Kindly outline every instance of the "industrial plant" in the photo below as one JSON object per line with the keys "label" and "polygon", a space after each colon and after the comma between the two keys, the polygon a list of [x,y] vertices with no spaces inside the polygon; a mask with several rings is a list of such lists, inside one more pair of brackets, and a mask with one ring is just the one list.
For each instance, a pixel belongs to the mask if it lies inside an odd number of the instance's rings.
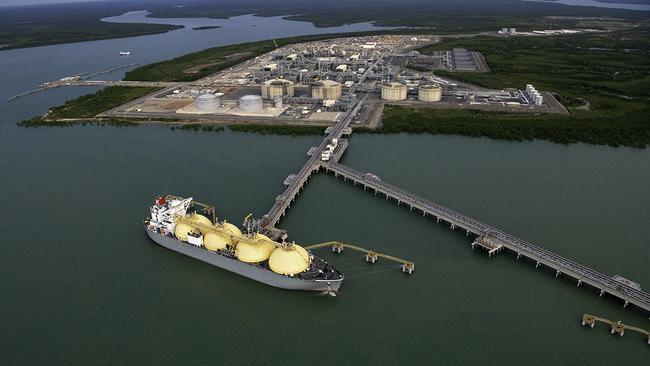
{"label": "industrial plant", "polygon": [[342,38],[288,45],[238,64],[192,83],[173,83],[163,90],[102,113],[106,117],[147,118],[166,118],[190,122],[231,123],[260,123],[333,125],[359,100],[364,99],[364,106],[357,112],[364,118],[358,118],[353,122],[373,127],[380,123],[381,113],[373,113],[387,104],[422,105],[432,107],[467,108],[529,112],[562,112],[563,108],[553,97],[528,85],[523,89],[492,90],[458,82],[436,75],[435,70],[445,70],[457,72],[483,72],[490,71],[481,53],[461,48],[445,51],[434,51],[429,55],[423,55],[417,50],[440,41],[437,37],[427,36],[382,35]]}

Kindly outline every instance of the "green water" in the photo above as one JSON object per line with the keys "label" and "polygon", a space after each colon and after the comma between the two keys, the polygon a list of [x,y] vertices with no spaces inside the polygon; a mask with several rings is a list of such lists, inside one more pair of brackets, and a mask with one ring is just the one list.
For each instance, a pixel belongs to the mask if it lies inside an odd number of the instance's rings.
{"label": "green water", "polygon": [[[610,336],[605,326],[592,329],[579,327],[581,313],[589,312],[650,328],[646,313],[622,308],[622,303],[610,297],[598,298],[596,291],[559,278],[505,252],[489,260],[484,252],[472,251],[464,234],[323,173],[314,177],[280,226],[289,230],[291,239],[305,243],[340,240],[412,259],[417,271],[410,277],[380,262],[373,268],[351,251],[335,257],[326,250],[319,252],[347,274],[342,294],[335,298],[273,289],[158,247],[145,238],[140,223],[153,196],[164,192],[190,195],[215,204],[219,215],[237,223],[246,213],[263,214],[283,188],[282,181],[306,159],[305,151],[320,137],[280,137],[249,134],[172,131],[163,127],[109,128],[86,127],[26,129],[7,127],[0,138],[0,169],[3,173],[0,219],[3,224],[0,288],[2,295],[1,355],[11,364],[303,364],[307,362],[319,364],[606,364],[625,360],[627,364],[648,364],[650,350],[640,335]],[[573,145],[568,147],[543,142],[515,143],[456,137],[356,135],[343,162],[476,217],[609,274],[621,273],[648,286],[650,179],[649,151]]]}

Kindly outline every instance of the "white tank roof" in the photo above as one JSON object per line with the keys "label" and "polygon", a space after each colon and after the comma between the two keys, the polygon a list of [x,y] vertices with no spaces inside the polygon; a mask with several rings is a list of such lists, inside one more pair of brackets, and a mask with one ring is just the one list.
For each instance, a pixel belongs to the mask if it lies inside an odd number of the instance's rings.
{"label": "white tank roof", "polygon": [[213,100],[217,99],[217,96],[213,94],[207,93],[206,94],[202,94],[197,97],[197,100]]}

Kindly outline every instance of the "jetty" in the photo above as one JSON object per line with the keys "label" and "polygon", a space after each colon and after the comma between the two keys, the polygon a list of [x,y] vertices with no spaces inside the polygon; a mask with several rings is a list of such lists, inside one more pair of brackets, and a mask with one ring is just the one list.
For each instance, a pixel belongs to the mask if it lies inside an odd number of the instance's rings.
{"label": "jetty", "polygon": [[647,344],[650,344],[650,331],[634,326],[622,323],[621,321],[614,321],[594,315],[588,314],[584,314],[582,318],[582,326],[588,326],[592,328],[599,322],[605,323],[610,326],[610,334],[618,334],[619,336],[623,336],[626,330],[637,332],[646,335]]}
{"label": "jetty", "polygon": [[[363,172],[339,163],[349,144],[349,137],[352,133],[351,123],[357,115],[363,103],[362,99],[352,98],[353,102],[343,116],[335,125],[328,128],[322,141],[318,146],[310,148],[307,154],[308,159],[298,172],[290,175],[284,182],[285,190],[278,196],[270,209],[259,221],[259,228],[266,234],[276,239],[286,239],[286,231],[276,228],[313,174],[323,171],[361,187],[365,190],[384,197],[423,215],[434,218],[438,223],[442,222],[448,224],[451,230],[463,230],[466,236],[472,236],[471,247],[484,249],[490,257],[505,249],[515,253],[517,260],[524,257],[534,261],[536,268],[546,266],[554,271],[556,277],[563,275],[575,279],[578,287],[584,284],[589,285],[599,290],[599,297],[608,294],[622,300],[624,308],[631,304],[650,313],[650,294],[642,290],[639,284],[620,276],[609,276],[558,254],[510,234],[469,215],[458,212],[439,203],[417,195],[387,182],[369,172]],[[321,154],[333,138],[342,141],[336,147],[331,158],[327,161],[321,160]],[[353,88],[348,94],[355,93]]]}

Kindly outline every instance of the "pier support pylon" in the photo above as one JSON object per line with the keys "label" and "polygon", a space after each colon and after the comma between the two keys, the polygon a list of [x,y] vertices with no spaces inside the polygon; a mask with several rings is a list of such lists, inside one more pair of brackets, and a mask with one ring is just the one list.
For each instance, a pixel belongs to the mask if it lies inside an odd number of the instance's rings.
{"label": "pier support pylon", "polygon": [[378,257],[377,253],[375,252],[370,252],[365,255],[365,257],[366,261],[371,263],[375,263],[377,261]]}
{"label": "pier support pylon", "polygon": [[623,336],[625,332],[625,328],[621,323],[619,320],[618,322],[612,323],[611,326],[611,334],[619,333],[619,336]]}
{"label": "pier support pylon", "polygon": [[402,272],[404,272],[410,274],[414,271],[415,265],[414,267],[414,263],[410,262],[406,262],[408,263],[404,263],[401,268],[402,268]]}
{"label": "pier support pylon", "polygon": [[592,328],[594,328],[596,321],[595,317],[592,316],[584,313],[582,321],[582,326],[588,325]]}

